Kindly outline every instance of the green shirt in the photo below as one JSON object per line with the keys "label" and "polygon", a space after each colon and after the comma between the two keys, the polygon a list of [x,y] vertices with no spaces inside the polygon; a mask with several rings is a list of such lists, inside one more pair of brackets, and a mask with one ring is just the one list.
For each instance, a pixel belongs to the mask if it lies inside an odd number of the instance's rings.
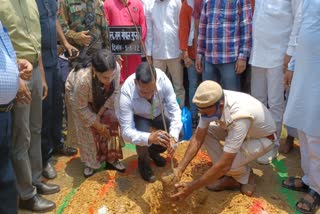
{"label": "green shirt", "polygon": [[41,52],[41,32],[39,16],[37,5],[35,0],[0,0],[0,19],[4,27],[6,27],[10,36],[13,45],[17,55],[17,58],[26,59],[32,63],[37,63]]}
{"label": "green shirt", "polygon": [[[103,5],[100,0],[59,0],[59,13],[58,17],[64,33],[69,42],[74,45],[81,50],[84,47],[80,38],[80,32],[89,30],[92,36],[96,39],[100,38],[101,42],[95,45],[94,49],[100,49],[99,45],[102,45],[102,47],[109,48],[108,28],[107,24],[102,7]],[[91,20],[86,18],[91,17]]]}

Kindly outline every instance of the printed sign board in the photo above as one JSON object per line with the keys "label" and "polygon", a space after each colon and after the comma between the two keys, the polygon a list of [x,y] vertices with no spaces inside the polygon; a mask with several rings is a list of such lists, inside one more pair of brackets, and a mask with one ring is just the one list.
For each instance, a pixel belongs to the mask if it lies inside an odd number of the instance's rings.
{"label": "printed sign board", "polygon": [[116,54],[127,55],[138,54],[142,54],[142,49],[140,41],[138,32],[136,30],[137,28],[141,36],[141,27],[127,26],[109,26],[109,37],[111,48],[112,53]]}

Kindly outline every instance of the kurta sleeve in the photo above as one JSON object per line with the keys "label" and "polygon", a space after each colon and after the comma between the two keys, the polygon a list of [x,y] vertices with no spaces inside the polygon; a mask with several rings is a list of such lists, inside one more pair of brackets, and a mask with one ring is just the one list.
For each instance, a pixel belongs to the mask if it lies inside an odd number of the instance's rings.
{"label": "kurta sleeve", "polygon": [[106,101],[104,105],[105,108],[110,109],[116,109],[118,105],[115,104],[118,102],[120,94],[120,67],[117,62],[117,66],[115,72],[115,76],[114,80],[115,84],[114,92],[112,94]]}
{"label": "kurta sleeve", "polygon": [[[91,127],[97,119],[97,114],[93,112],[89,105],[90,100],[89,99],[91,93],[92,95],[92,80],[89,75],[85,75],[76,82],[74,86],[74,97],[73,108],[75,112],[85,127]],[[77,71],[80,72],[86,72],[84,71]]]}
{"label": "kurta sleeve", "polygon": [[302,18],[302,1],[300,0],[293,0],[292,3],[292,7],[293,17],[294,19],[289,41],[287,51],[286,50],[287,55],[292,56],[294,53],[295,48],[297,45],[298,36],[299,30],[301,24]]}

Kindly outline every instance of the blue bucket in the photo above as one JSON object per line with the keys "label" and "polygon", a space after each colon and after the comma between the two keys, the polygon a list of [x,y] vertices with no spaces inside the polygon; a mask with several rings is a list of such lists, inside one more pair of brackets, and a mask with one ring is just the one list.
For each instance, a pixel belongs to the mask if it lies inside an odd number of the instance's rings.
{"label": "blue bucket", "polygon": [[181,120],[183,124],[183,136],[182,140],[190,140],[190,139],[192,135],[192,118],[191,113],[187,107],[183,107],[181,111]]}

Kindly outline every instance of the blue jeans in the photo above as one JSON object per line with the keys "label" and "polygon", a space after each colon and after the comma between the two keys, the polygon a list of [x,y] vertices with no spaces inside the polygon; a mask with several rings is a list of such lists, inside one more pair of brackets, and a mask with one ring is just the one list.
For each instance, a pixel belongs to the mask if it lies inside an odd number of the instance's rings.
{"label": "blue jeans", "polygon": [[205,61],[205,66],[203,71],[202,76],[203,81],[208,80],[212,80],[217,82],[220,83],[223,89],[238,91],[240,91],[240,75],[236,74],[235,71],[235,62],[231,63],[219,64],[213,64],[206,62]]}
{"label": "blue jeans", "polygon": [[189,97],[190,111],[193,117],[197,116],[197,110],[196,106],[192,101],[194,95],[198,85],[198,75],[196,69],[194,65],[193,65],[187,68],[188,75],[189,87]]}
{"label": "blue jeans", "polygon": [[[70,71],[69,62],[67,60],[60,58],[58,58],[59,69],[60,69],[59,71],[62,78],[63,85],[64,87],[65,83]],[[63,86],[63,90],[64,92],[64,88]]]}
{"label": "blue jeans", "polygon": [[62,148],[64,144],[62,134],[62,127],[63,105],[63,94],[62,96],[64,86],[62,80],[61,73],[59,72],[58,63],[57,65],[48,67],[44,67],[46,79],[48,87],[48,94],[46,98],[43,102],[43,106],[42,110],[43,114],[43,119],[41,136],[42,150],[42,156],[44,167],[48,162],[52,155],[53,150],[56,150]]}
{"label": "blue jeans", "polygon": [[0,170],[1,174],[0,179],[0,213],[5,214],[13,214],[17,213],[17,202],[18,194],[16,188],[16,179],[11,159],[12,128],[11,112],[0,112]]}

